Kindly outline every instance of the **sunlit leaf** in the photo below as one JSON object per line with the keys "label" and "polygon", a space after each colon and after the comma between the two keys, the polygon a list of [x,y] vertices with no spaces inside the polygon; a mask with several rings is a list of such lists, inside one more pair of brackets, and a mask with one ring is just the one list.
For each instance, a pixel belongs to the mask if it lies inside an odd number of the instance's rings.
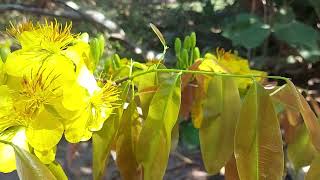
{"label": "sunlit leaf", "polygon": [[154,25],[151,23],[150,22],[150,26],[161,42],[164,48],[166,48],[166,42],[162,34],[158,28]]}
{"label": "sunlit leaf", "polygon": [[293,94],[294,95],[293,98],[296,99],[298,106],[298,107],[303,118],[309,134],[312,143],[317,150],[320,151],[320,126],[316,116],[303,96],[299,93],[294,85],[291,81],[287,81],[288,86]]}
{"label": "sunlit leaf", "polygon": [[[295,141],[296,140],[295,137],[297,134],[297,132],[302,122],[302,118],[300,118],[300,113],[298,112],[288,111],[288,109],[287,109],[282,113],[284,114],[280,115],[281,119],[280,121],[280,125],[283,131],[283,138],[285,142],[289,144]],[[293,124],[289,122],[291,122],[294,120],[289,120],[293,118],[296,119],[301,119],[299,123],[300,124],[295,125],[291,125]],[[297,121],[299,120],[295,120],[293,121]]]}
{"label": "sunlit leaf", "polygon": [[143,168],[144,179],[149,180],[161,180],[164,175],[168,160],[170,150],[171,146],[171,133],[173,128],[176,123],[178,116],[180,104],[181,94],[181,85],[180,74],[160,74],[164,76],[161,82],[158,90],[155,94],[151,102],[147,118],[145,122],[141,131],[136,153],[138,161],[142,164]]}
{"label": "sunlit leaf", "polygon": [[278,120],[270,96],[259,83],[254,83],[248,91],[243,103],[235,134],[235,155],[240,179],[250,180],[263,179],[281,180],[282,179],[284,164],[284,159],[282,139]]}
{"label": "sunlit leaf", "polygon": [[105,121],[104,125],[100,131],[94,132],[92,137],[93,151],[93,178],[96,180],[101,180],[104,175],[106,163],[109,157],[111,148],[113,143],[114,143],[114,138],[116,137],[116,133],[119,127],[120,110],[116,109],[112,115]]}
{"label": "sunlit leaf", "polygon": [[170,151],[172,152],[175,151],[178,146],[180,134],[179,133],[179,129],[180,125],[179,122],[177,122],[174,127],[172,131],[171,140],[171,147]]}
{"label": "sunlit leaf", "polygon": [[14,149],[16,157],[16,162],[17,170],[20,180],[44,180],[42,179],[51,180],[55,180],[57,179],[51,171],[43,164],[41,162],[37,157],[24,150],[13,144],[10,145],[14,148]]}
{"label": "sunlit leaf", "polygon": [[[137,87],[139,95],[141,109],[142,109],[143,116],[146,118],[147,117],[150,104],[151,101],[154,95],[158,88],[157,72],[152,72],[139,77],[135,78],[135,80]],[[154,65],[150,68],[154,68],[157,66],[155,65]]]}
{"label": "sunlit leaf", "polygon": [[141,170],[139,170],[139,165],[136,159],[136,145],[138,141],[140,130],[141,132],[141,122],[139,119],[139,115],[137,111],[137,107],[134,102],[130,102],[128,107],[124,110],[121,122],[122,122],[121,127],[119,130],[118,137],[116,145],[116,150],[117,156],[116,161],[122,177],[124,179],[137,180],[141,179]]}
{"label": "sunlit leaf", "polygon": [[310,141],[310,137],[309,136],[306,128],[304,124],[303,124],[298,127],[296,134],[293,139],[292,142],[288,143],[287,148],[288,158],[293,164],[295,169],[298,170],[304,166],[306,166],[310,164],[314,157],[316,153],[316,151],[312,145]]}
{"label": "sunlit leaf", "polygon": [[305,180],[315,180],[319,179],[320,175],[320,170],[319,172],[320,166],[320,156],[318,155],[312,162],[309,170],[305,177]]}
{"label": "sunlit leaf", "polygon": [[209,80],[207,94],[207,98],[205,98],[203,106],[203,118],[199,133],[200,137],[200,142],[202,155],[204,163],[206,168],[209,173],[214,174],[218,172],[226,163],[230,159],[234,149],[233,145],[234,135],[236,125],[240,110],[240,98],[237,85],[231,78],[223,77],[215,77]]}
{"label": "sunlit leaf", "polygon": [[[285,86],[282,86],[273,93],[272,94],[272,99],[275,101],[282,103],[286,108],[288,113],[295,112],[299,112],[299,107],[297,99],[295,97],[294,91],[292,91],[287,85],[283,85]],[[295,126],[296,125],[299,123],[299,119],[295,118],[291,118],[289,121],[291,125]],[[292,113],[291,115],[293,115]]]}
{"label": "sunlit leaf", "polygon": [[65,173],[63,169],[60,164],[56,162],[52,162],[51,164],[47,165],[47,166],[50,170],[52,174],[56,177],[57,180],[68,180],[68,178]]}

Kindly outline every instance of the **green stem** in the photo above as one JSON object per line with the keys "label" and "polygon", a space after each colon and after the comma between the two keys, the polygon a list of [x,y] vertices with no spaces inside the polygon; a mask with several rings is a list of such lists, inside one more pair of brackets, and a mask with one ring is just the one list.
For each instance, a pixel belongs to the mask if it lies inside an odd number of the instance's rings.
{"label": "green stem", "polygon": [[248,78],[252,79],[256,77],[264,78],[277,79],[283,80],[287,82],[289,79],[285,77],[277,76],[268,76],[251,74],[243,75],[236,74],[220,73],[209,71],[200,71],[188,70],[170,69],[152,69],[143,72],[117,80],[115,83],[118,84],[128,80],[131,80],[139,76],[154,72],[159,72],[176,73],[180,73],[187,74],[185,73],[198,74],[207,75],[220,76],[231,77],[244,78]]}

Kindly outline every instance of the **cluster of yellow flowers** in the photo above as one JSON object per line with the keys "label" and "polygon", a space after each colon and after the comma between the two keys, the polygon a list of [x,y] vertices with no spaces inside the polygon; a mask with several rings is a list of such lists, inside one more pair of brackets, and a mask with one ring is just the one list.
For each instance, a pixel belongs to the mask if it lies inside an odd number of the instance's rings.
{"label": "cluster of yellow flowers", "polygon": [[[238,75],[252,75],[267,76],[267,72],[261,71],[251,69],[248,60],[241,57],[236,54],[229,51],[226,52],[224,49],[219,48],[216,50],[216,54],[206,53],[202,63],[200,64],[199,69],[201,70],[218,72],[219,73],[228,73]],[[235,78],[238,86],[239,90],[245,90],[253,83],[251,79],[245,78]],[[260,82],[263,78],[256,77],[255,80]]]}
{"label": "cluster of yellow flowers", "polygon": [[[0,140],[11,142],[34,154],[44,163],[50,163],[55,159],[56,147],[58,143],[64,134],[66,140],[72,143],[83,141],[90,139],[93,131],[97,131],[101,129],[105,120],[109,117],[119,100],[118,88],[108,81],[100,87],[94,76],[92,71],[88,69],[88,64],[91,60],[90,51],[90,47],[87,34],[71,34],[71,24],[67,24],[63,25],[56,22],[46,22],[42,24],[34,24],[31,22],[24,23],[16,26],[12,25],[7,31],[20,44],[21,48],[9,54],[5,62],[0,61]],[[13,149],[8,145],[0,143],[0,172],[10,172],[16,169]]]}

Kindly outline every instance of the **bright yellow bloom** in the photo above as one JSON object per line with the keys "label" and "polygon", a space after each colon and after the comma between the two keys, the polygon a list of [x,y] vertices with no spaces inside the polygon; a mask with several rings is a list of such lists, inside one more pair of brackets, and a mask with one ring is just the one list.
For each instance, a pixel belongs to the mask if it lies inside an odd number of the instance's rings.
{"label": "bright yellow bloom", "polygon": [[54,106],[57,101],[61,100],[62,92],[59,88],[59,85],[55,82],[59,77],[52,72],[48,72],[44,69],[38,69],[28,76],[24,76],[19,83],[14,86],[10,83],[11,89],[6,85],[0,86],[0,106],[2,110],[0,112],[0,132],[3,132],[10,128],[18,126],[25,127],[25,134],[27,142],[34,148],[35,152],[39,152],[38,156],[43,162],[48,163],[55,159],[52,157],[52,153],[45,153],[51,156],[49,157],[43,157],[43,153],[53,151],[63,135],[64,128],[62,123],[63,119],[50,111]]}
{"label": "bright yellow bloom", "polygon": [[[224,73],[228,73],[241,75],[245,75],[249,74],[265,76],[267,75],[266,72],[254,70],[250,69],[249,62],[245,59],[240,57],[236,54],[230,52],[225,52],[224,48],[223,50],[218,48],[215,55],[211,54],[212,53],[207,53],[203,61],[199,67],[202,70],[218,72]],[[236,81],[238,85],[239,89],[245,90],[250,84],[252,84],[252,80],[251,79],[243,78],[237,78]],[[262,78],[254,78],[258,81],[262,80]]]}
{"label": "bright yellow bloom", "polygon": [[[10,137],[3,135],[3,139],[10,142],[16,134],[22,134],[25,138],[23,139],[25,144],[32,148],[32,153],[36,155],[43,163],[50,163],[55,159],[56,147],[64,132],[67,140],[73,143],[90,139],[92,135],[92,131],[97,131],[101,129],[105,120],[109,117],[113,110],[117,105],[119,97],[117,88],[110,82],[105,83],[102,87],[99,86],[92,72],[88,70],[87,65],[90,64],[90,47],[87,40],[83,38],[87,35],[75,35],[71,33],[71,24],[67,24],[63,26],[56,22],[47,22],[43,24],[34,25],[31,21],[21,25],[11,27],[8,31],[18,42],[21,46],[21,49],[12,52],[7,58],[5,63],[0,62],[0,134],[6,134],[8,130],[13,130]],[[7,172],[12,171],[15,167],[11,166],[6,169],[0,166],[0,172]],[[4,162],[13,162],[11,155],[9,159],[0,159],[0,165]],[[9,147],[0,145],[0,153]],[[22,133],[15,131],[23,127]]]}
{"label": "bright yellow bloom", "polygon": [[77,83],[70,85],[69,88],[65,88],[62,102],[64,107],[70,111],[76,113],[75,117],[72,121],[68,121],[65,127],[65,136],[68,141],[74,143],[90,139],[92,135],[92,131],[97,131],[101,129],[105,120],[109,117],[115,107],[117,107],[117,102],[119,101],[119,97],[117,88],[112,83],[108,81],[103,87],[99,87],[92,73],[85,67],[83,67],[79,75]]}
{"label": "bright yellow bloom", "polygon": [[8,56],[5,65],[5,70],[10,76],[21,77],[26,74],[29,74],[32,69],[38,69],[45,62],[48,69],[52,70],[55,69],[56,73],[61,75],[64,81],[70,81],[75,80],[76,77],[75,72],[77,71],[79,63],[89,56],[90,48],[88,44],[79,39],[79,35],[71,34],[71,24],[62,25],[57,22],[50,22],[46,21],[46,23],[34,25],[30,22],[14,27],[12,24],[12,28],[8,30],[9,34],[15,37],[19,44],[21,44],[22,49],[15,51]]}

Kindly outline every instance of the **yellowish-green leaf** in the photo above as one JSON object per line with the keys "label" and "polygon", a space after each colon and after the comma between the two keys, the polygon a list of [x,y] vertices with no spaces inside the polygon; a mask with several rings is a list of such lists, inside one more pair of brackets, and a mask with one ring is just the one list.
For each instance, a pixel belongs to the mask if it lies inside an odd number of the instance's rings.
{"label": "yellowish-green leaf", "polygon": [[[278,88],[273,92],[271,93],[272,97],[273,100],[281,103],[289,110],[287,111],[298,112],[299,112],[299,108],[297,99],[296,99],[294,94],[292,90],[287,86],[289,85],[285,85]],[[290,119],[289,123],[293,126],[296,126],[299,122],[297,118],[292,118],[294,119]]]}
{"label": "yellowish-green leaf", "polygon": [[172,131],[171,140],[171,150],[169,151],[173,152],[175,151],[178,145],[179,139],[179,122],[176,122],[176,123]]}
{"label": "yellowish-green leaf", "polygon": [[289,87],[293,93],[296,100],[301,114],[303,118],[310,136],[312,144],[313,144],[316,149],[316,150],[320,151],[320,126],[316,116],[305,99],[297,90],[294,85],[291,81],[287,81]]}
{"label": "yellowish-green leaf", "polygon": [[[158,82],[157,81],[157,73],[155,72],[151,72],[153,73],[149,73],[142,76],[138,76],[135,80],[138,90],[140,102],[140,104],[144,118],[148,117],[147,116],[150,104],[151,101],[158,87],[157,86]],[[156,65],[154,65],[150,68],[156,68]]]}
{"label": "yellowish-green leaf", "polygon": [[[116,143],[115,140],[117,137],[117,133],[121,123],[120,119],[122,115],[123,109],[124,108],[116,108],[118,109],[114,109],[114,111],[109,118],[105,121],[104,125],[100,131],[96,132],[93,133],[93,140],[92,138],[93,144],[93,178],[94,180],[98,180],[103,179],[104,174],[107,161],[113,144]],[[129,87],[129,83],[126,83],[122,85],[123,90],[121,94],[121,99],[125,99],[128,95]]]}
{"label": "yellowish-green leaf", "polygon": [[320,170],[319,172],[320,166],[320,156],[318,155],[312,162],[309,170],[307,174],[306,175],[305,180],[318,180],[320,176]]}
{"label": "yellowish-green leaf", "polygon": [[14,148],[16,158],[16,162],[17,170],[20,180],[45,180],[43,179],[50,180],[57,180],[57,179],[49,169],[49,168],[42,164],[40,160],[35,156],[17,146],[13,144],[10,145]]}
{"label": "yellowish-green leaf", "polygon": [[142,164],[143,168],[144,180],[162,180],[164,175],[169,156],[171,145],[171,133],[173,128],[176,123],[178,117],[181,97],[181,85],[180,74],[161,74],[167,77],[163,77],[158,90],[155,94],[151,102],[147,118],[141,131],[136,153],[138,161]]}
{"label": "yellowish-green leaf", "polygon": [[95,180],[99,180],[103,178],[105,170],[106,163],[109,157],[110,151],[118,130],[119,126],[120,111],[119,109],[115,109],[113,114],[105,121],[104,125],[100,131],[96,132],[94,132],[92,137],[93,147],[93,179]]}
{"label": "yellowish-green leaf", "polygon": [[65,173],[63,169],[60,164],[56,162],[53,162],[47,166],[50,170],[52,174],[56,177],[57,180],[68,180],[68,178]]}
{"label": "yellowish-green leaf", "polygon": [[136,144],[137,144],[142,125],[137,110],[136,104],[132,101],[127,108],[123,113],[121,122],[123,122],[119,131],[118,137],[116,145],[116,152],[117,156],[116,161],[122,178],[124,179],[137,180],[142,179],[141,169],[139,169],[139,165],[136,159]]}
{"label": "yellowish-green leaf", "polygon": [[289,160],[293,163],[295,169],[298,170],[304,166],[305,166],[309,165],[314,158],[316,151],[311,143],[307,130],[304,124],[303,124],[298,127],[296,134],[293,139],[293,142],[289,143],[287,149],[288,156]]}
{"label": "yellowish-green leaf", "polygon": [[161,42],[164,48],[166,48],[166,42],[162,34],[158,28],[154,25],[151,23],[150,22],[150,26]]}
{"label": "yellowish-green leaf", "polygon": [[203,106],[203,117],[202,124],[199,130],[201,150],[204,163],[206,168],[209,173],[213,174],[218,173],[220,169],[224,166],[231,157],[233,153],[234,148],[233,144],[234,138],[234,134],[236,125],[240,110],[240,98],[237,86],[233,79],[228,77],[215,77],[209,80],[207,94],[207,98],[205,98]]}
{"label": "yellowish-green leaf", "polygon": [[317,151],[320,151],[320,125],[318,121],[316,116],[303,96],[300,94],[294,85],[291,81],[287,81],[287,83],[283,88],[273,95],[276,100],[278,100],[283,103],[288,107],[289,107],[294,110],[299,112],[302,116],[306,126],[313,145]]}
{"label": "yellowish-green leaf", "polygon": [[249,180],[266,179],[281,180],[283,175],[284,161],[283,146],[279,124],[272,102],[271,98],[262,86],[255,82],[248,91],[241,108],[240,115],[236,129],[235,138],[235,155],[240,179]]}

